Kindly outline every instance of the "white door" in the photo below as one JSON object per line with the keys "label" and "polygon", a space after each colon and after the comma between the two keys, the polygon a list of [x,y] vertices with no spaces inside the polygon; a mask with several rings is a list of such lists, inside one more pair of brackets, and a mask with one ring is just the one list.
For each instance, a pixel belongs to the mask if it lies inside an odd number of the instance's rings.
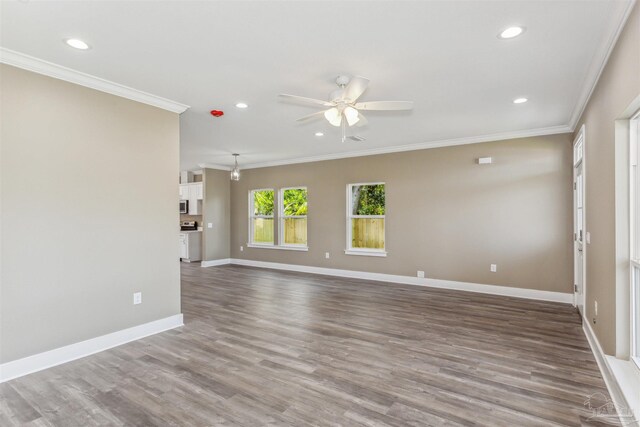
{"label": "white door", "polygon": [[574,145],[574,187],[573,203],[574,243],[574,298],[576,306],[582,315],[584,315],[585,287],[585,196],[584,165],[584,135],[581,131]]}

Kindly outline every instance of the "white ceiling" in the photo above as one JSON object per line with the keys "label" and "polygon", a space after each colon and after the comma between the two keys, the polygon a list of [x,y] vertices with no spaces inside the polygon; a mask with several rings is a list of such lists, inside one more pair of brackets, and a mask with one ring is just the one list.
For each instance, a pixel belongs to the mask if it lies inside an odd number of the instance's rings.
{"label": "white ceiling", "polygon": [[[325,158],[476,141],[503,137],[565,132],[573,128],[631,3],[626,0],[576,1],[391,1],[230,1],[208,2],[168,1],[112,1],[70,2],[2,1],[1,46],[191,106],[181,117],[181,167],[193,170],[199,164],[232,165],[232,152],[240,153],[241,166],[284,163],[294,159]],[[337,74],[362,75],[372,80],[361,100],[412,100],[416,104],[412,112],[368,112],[369,125],[356,131],[367,142],[341,144],[338,129],[323,121],[300,125],[294,119],[313,112],[315,108],[279,102],[276,97],[281,92],[323,99],[333,90]],[[526,26],[526,32],[514,40],[498,40],[497,33],[511,25]],[[61,41],[69,37],[81,38],[93,47],[87,51],[72,50]],[[226,111],[223,118],[214,118],[208,113],[212,108]],[[531,99],[527,104],[513,105],[512,99],[523,96]],[[250,104],[245,111],[233,107],[238,100]],[[324,137],[313,136],[317,130],[325,133]]]}

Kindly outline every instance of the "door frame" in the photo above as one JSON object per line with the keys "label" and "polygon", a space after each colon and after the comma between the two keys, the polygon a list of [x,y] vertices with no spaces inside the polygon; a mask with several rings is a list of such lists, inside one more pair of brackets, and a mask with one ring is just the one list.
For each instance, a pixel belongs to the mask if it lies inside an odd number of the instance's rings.
{"label": "door frame", "polygon": [[[587,238],[586,205],[587,207],[586,192],[586,138],[585,125],[583,124],[573,142],[572,147],[572,195],[573,199],[572,214],[573,236],[573,254],[574,272],[573,279],[574,287],[573,291],[574,295],[574,307],[579,308],[579,294],[577,291],[577,268],[578,248],[576,216],[577,202],[576,181],[576,170],[578,165],[581,165],[582,173],[582,225],[584,232],[582,249],[582,303],[583,311],[586,311],[587,279],[586,273],[588,240]],[[582,140],[582,151],[580,160],[576,162],[576,145]],[[581,317],[585,318],[587,314],[580,312]]]}

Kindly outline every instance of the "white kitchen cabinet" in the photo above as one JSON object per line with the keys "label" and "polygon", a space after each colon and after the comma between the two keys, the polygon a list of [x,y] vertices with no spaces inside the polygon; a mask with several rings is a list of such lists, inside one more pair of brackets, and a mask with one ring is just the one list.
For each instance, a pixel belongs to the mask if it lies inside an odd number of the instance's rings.
{"label": "white kitchen cabinet", "polygon": [[198,200],[203,200],[203,182],[198,182],[196,183],[179,184],[179,188],[180,196],[181,200],[189,200],[193,199]]}
{"label": "white kitchen cabinet", "polygon": [[179,236],[180,257],[182,259],[187,259],[188,257],[188,242],[186,234],[181,233]]}
{"label": "white kitchen cabinet", "polygon": [[190,231],[186,232],[184,231],[179,233],[180,256],[181,260],[187,262],[200,261],[201,259],[202,232],[198,231]]}
{"label": "white kitchen cabinet", "polygon": [[189,215],[201,215],[202,213],[203,187],[203,183],[201,182],[194,183],[180,184],[179,188],[180,200],[189,200]]}
{"label": "white kitchen cabinet", "polygon": [[179,185],[179,194],[180,200],[188,200],[189,198],[189,189],[188,185],[184,184],[180,184],[182,185]]}
{"label": "white kitchen cabinet", "polygon": [[203,184],[204,183],[200,182],[199,183],[195,183],[189,184],[190,186],[189,194],[191,199],[202,200],[203,200]]}
{"label": "white kitchen cabinet", "polygon": [[193,199],[189,199],[189,203],[188,207],[189,215],[202,215],[202,200]]}

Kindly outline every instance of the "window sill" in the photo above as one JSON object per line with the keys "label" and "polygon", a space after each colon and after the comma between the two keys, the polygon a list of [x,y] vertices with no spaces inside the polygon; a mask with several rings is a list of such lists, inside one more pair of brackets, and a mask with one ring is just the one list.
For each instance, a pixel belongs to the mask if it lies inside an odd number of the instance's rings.
{"label": "window sill", "polygon": [[297,251],[308,251],[308,247],[306,246],[295,246],[273,245],[267,245],[253,244],[247,243],[247,247],[251,248],[270,249],[282,250]]}
{"label": "window sill", "polygon": [[356,250],[352,249],[350,250],[346,250],[344,251],[346,255],[366,256],[379,257],[386,257],[388,252],[384,251],[376,251],[360,250]]}

